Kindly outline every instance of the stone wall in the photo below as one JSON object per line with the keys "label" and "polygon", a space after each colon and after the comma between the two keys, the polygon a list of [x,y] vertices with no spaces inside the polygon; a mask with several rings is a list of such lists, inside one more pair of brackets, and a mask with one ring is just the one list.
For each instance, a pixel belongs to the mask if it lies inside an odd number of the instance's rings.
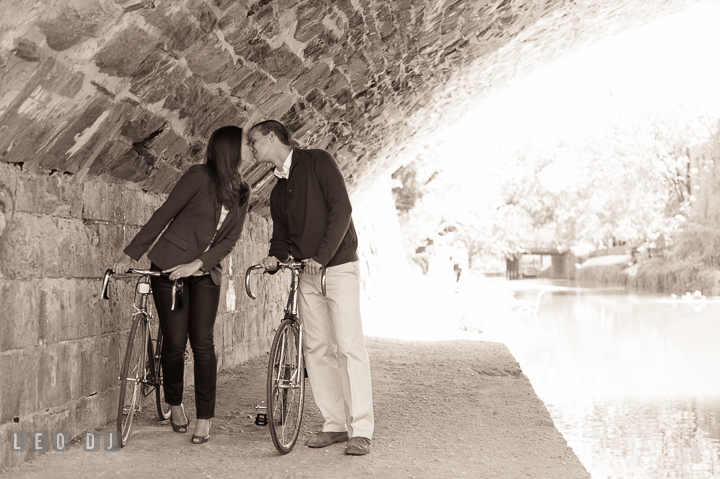
{"label": "stone wall", "polygon": [[[103,425],[116,416],[119,387],[117,378],[131,321],[131,307],[135,283],[131,281],[111,281],[111,301],[100,299],[102,275],[120,251],[164,200],[164,196],[145,193],[136,187],[93,181],[78,185],[74,177],[56,173],[51,175],[25,172],[16,166],[0,163],[0,385],[0,438],[5,441],[11,431],[67,431],[74,435]],[[247,298],[244,287],[244,270],[266,255],[270,232],[269,219],[250,213],[239,243],[223,264],[226,272],[215,331],[215,342],[220,368],[230,367],[268,351],[273,328],[282,314],[288,278],[264,276],[252,281],[258,300]],[[0,469],[21,458],[4,446],[0,450]],[[188,380],[192,382],[192,363],[188,367]],[[32,453],[26,453],[22,460],[32,459]],[[149,266],[146,259],[140,265]]]}

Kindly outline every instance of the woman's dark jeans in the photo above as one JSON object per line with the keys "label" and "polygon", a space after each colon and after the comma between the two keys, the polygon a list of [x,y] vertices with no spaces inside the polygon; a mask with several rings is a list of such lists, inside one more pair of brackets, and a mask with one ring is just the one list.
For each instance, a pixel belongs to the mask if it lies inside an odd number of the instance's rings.
{"label": "woman's dark jeans", "polygon": [[[151,277],[153,295],[163,331],[163,338],[162,364],[165,400],[169,405],[178,406],[183,400],[184,356],[188,335],[193,353],[194,363],[195,400],[198,419],[209,419],[215,416],[217,362],[214,345],[213,331],[220,297],[220,286],[213,283],[210,275],[183,277],[182,307],[171,310],[172,292],[173,282],[166,277]],[[159,270],[153,263],[152,269]]]}

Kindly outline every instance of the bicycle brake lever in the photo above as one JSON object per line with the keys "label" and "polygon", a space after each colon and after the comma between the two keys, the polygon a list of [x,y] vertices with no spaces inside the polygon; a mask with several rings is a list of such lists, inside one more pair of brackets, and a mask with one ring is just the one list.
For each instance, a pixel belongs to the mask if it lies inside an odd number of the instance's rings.
{"label": "bicycle brake lever", "polygon": [[105,271],[103,279],[101,298],[105,300],[109,300],[110,298],[108,292],[108,286],[110,277],[114,274],[113,270],[109,268]]}
{"label": "bicycle brake lever", "polygon": [[327,297],[326,278],[326,271],[327,271],[325,267],[322,268],[321,277],[321,289],[323,296]]}
{"label": "bicycle brake lever", "polygon": [[182,297],[182,292],[183,282],[180,280],[174,280],[172,288],[172,295],[171,310],[175,310],[175,307],[182,308],[183,304]]}

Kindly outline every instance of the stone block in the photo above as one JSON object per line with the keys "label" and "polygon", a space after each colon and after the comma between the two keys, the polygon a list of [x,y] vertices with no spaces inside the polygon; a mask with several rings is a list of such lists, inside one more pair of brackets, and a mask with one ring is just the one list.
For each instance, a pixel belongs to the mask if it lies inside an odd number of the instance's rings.
{"label": "stone block", "polygon": [[101,374],[101,390],[106,391],[117,387],[118,383],[117,379],[122,363],[117,360],[120,343],[126,339],[118,334],[110,334],[100,337],[99,345],[102,353],[102,369],[94,374]]}
{"label": "stone block", "polygon": [[86,181],[83,185],[83,210],[82,217],[87,220],[107,222],[119,225],[143,226],[155,210],[161,205],[166,197],[155,194],[149,194],[137,189],[128,189],[120,185],[108,183],[100,180]]}
{"label": "stone block", "polygon": [[110,420],[117,417],[117,407],[119,387],[115,387],[104,391],[100,391],[96,394],[85,396],[75,403],[76,417],[76,424],[82,425],[78,433],[84,430],[89,430],[102,427]]}
{"label": "stone block", "polygon": [[157,135],[158,130],[161,130],[167,120],[165,118],[150,112],[143,108],[135,108],[132,112],[125,120],[120,129],[120,133],[127,138],[130,142],[142,144],[142,147],[146,148],[150,147],[150,143]]}
{"label": "stone block", "polygon": [[186,78],[187,70],[179,66],[178,60],[165,54],[161,54],[157,50],[150,53],[140,65],[131,77],[131,86],[130,91],[141,99],[147,104],[151,104],[160,102],[171,94]]}
{"label": "stone block", "polygon": [[[236,0],[212,0],[212,4],[223,11],[228,9]],[[242,17],[246,16],[247,9],[240,4],[236,4],[233,8],[242,9],[243,13]]]}
{"label": "stone block", "polygon": [[81,347],[79,341],[66,341],[61,343],[53,344],[39,349],[39,360],[37,364],[38,406],[39,410],[57,407],[67,402],[80,397],[81,393],[81,369],[77,367],[79,360]]}
{"label": "stone block", "polygon": [[288,95],[278,95],[277,97],[269,99],[268,101],[260,105],[260,110],[264,112],[267,118],[280,118],[293,106],[294,102],[293,98]]}
{"label": "stone block", "polygon": [[241,364],[248,360],[247,355],[243,346],[244,345],[239,345],[232,350],[224,351],[222,357],[223,369],[231,368]]}
{"label": "stone block", "polygon": [[329,96],[333,96],[339,94],[342,90],[346,90],[350,88],[350,84],[348,83],[347,78],[338,70],[336,69],[332,71],[329,81],[324,89],[325,94]]}
{"label": "stone block", "polygon": [[111,311],[109,302],[101,300],[101,279],[49,279],[43,280],[40,286],[39,300],[40,308],[39,314],[40,332],[40,339],[47,344],[103,334],[117,330],[118,324],[118,316],[115,311]]}
{"label": "stone block", "polygon": [[320,91],[316,89],[312,89],[306,96],[305,98],[318,112],[322,112],[325,108],[327,104],[328,100]]}
{"label": "stone block", "polygon": [[[208,102],[203,108],[201,113],[193,117],[190,121],[190,133],[204,139],[210,137],[211,133],[220,127],[228,125],[244,125],[248,120],[247,114],[239,109],[235,104],[228,102],[226,98],[217,97]],[[198,144],[201,155],[204,155],[206,150],[206,142],[201,140]],[[214,111],[213,115],[208,115],[204,113],[206,111]]]}
{"label": "stone block", "polygon": [[350,58],[347,65],[347,71],[353,91],[359,92],[364,90],[370,79],[369,75],[370,65],[361,53],[358,52]]}
{"label": "stone block", "polygon": [[247,9],[239,9],[233,8],[234,14],[229,14],[222,18],[218,26],[223,30],[225,39],[234,49],[236,53],[243,53],[243,57],[247,56],[249,52],[249,44],[256,39],[260,30],[257,24],[253,21],[252,16],[247,16]]}
{"label": "stone block", "polygon": [[40,337],[39,321],[41,306],[40,301],[41,291],[39,291],[37,282],[31,281],[14,281],[0,280],[0,302],[3,306],[0,310],[0,352],[33,347],[37,345]]}
{"label": "stone block", "polygon": [[116,386],[118,373],[121,363],[117,361],[119,338],[114,335],[105,335],[85,339],[82,343],[75,367],[81,366],[81,387],[80,392],[81,396],[92,396]]}
{"label": "stone block", "polygon": [[344,13],[347,18],[351,18],[355,15],[356,11],[354,6],[352,0],[336,0],[335,5],[338,9]]}
{"label": "stone block", "polygon": [[246,341],[252,338],[257,337],[261,330],[262,329],[258,327],[258,323],[262,320],[262,315],[258,314],[251,310],[244,319],[246,320],[242,322],[242,336]]}
{"label": "stone block", "polygon": [[[165,164],[160,164],[159,168],[155,169],[149,178],[140,184],[144,190],[153,193],[168,194],[181,177],[183,173],[176,168]],[[195,158],[191,158],[189,164],[198,163],[199,157],[199,152]]]}
{"label": "stone block", "polygon": [[113,104],[100,97],[94,99],[81,110],[68,114],[68,124],[52,142],[46,153],[42,155],[38,165],[46,169],[54,169],[76,173],[85,165],[86,161],[96,153],[96,149],[102,146],[114,132],[114,120],[116,116],[120,116],[126,111],[127,107],[122,105]]}
{"label": "stone block", "polygon": [[14,54],[18,57],[26,61],[31,62],[38,62],[42,57],[41,49],[38,46],[38,45],[30,40],[23,38],[14,40]]}
{"label": "stone block", "polygon": [[205,86],[196,80],[190,79],[187,83],[187,91],[182,100],[184,101],[179,105],[179,110],[180,119],[189,118],[190,121],[197,116],[206,114],[208,110],[208,105],[212,103],[216,98]]}
{"label": "stone block", "polygon": [[211,36],[205,36],[201,42],[198,42],[185,52],[185,56],[188,66],[193,73],[201,78],[208,83],[219,83],[228,79],[235,72],[234,63],[232,57],[228,51],[224,50],[215,37]]}
{"label": "stone block", "polygon": [[327,63],[320,61],[313,66],[309,71],[300,75],[295,81],[293,85],[301,95],[305,95],[314,88],[324,88],[327,84],[330,78],[330,69]]}
{"label": "stone block", "polygon": [[267,43],[263,42],[257,45],[248,59],[256,63],[266,72],[276,79],[287,78],[294,78],[297,74],[294,72],[300,71],[303,67],[302,60],[284,43],[279,47],[275,49],[271,48]]}
{"label": "stone block", "polygon": [[231,94],[249,103],[254,104],[260,103],[273,96],[273,86],[274,82],[266,75],[261,72],[253,71],[240,71],[233,78],[234,87],[232,87]]}
{"label": "stone block", "polygon": [[71,177],[60,174],[55,174],[51,176],[32,173],[22,172],[17,177],[17,186],[15,196],[15,207],[17,211],[42,215],[69,217],[80,217],[83,208],[82,199],[82,190]]}
{"label": "stone block", "polygon": [[85,12],[81,15],[77,10],[68,10],[63,12],[54,18],[39,23],[40,31],[45,35],[48,46],[56,51],[63,51],[68,49],[97,34],[98,29],[105,19],[102,8],[97,10],[89,14]]}
{"label": "stone block", "polygon": [[101,72],[120,77],[127,76],[136,71],[143,61],[153,49],[157,41],[146,31],[135,26],[131,26],[121,31],[108,41],[94,57],[95,62],[99,67]]}
{"label": "stone block", "polygon": [[[6,226],[0,244],[0,271],[4,277],[13,278],[45,275],[48,269],[53,268],[56,272],[58,267],[48,266],[48,262],[57,265],[57,250],[52,247],[56,237],[57,220],[46,217],[39,217],[23,213],[16,213]],[[43,251],[45,246],[50,246],[50,251]]]}
{"label": "stone block", "polygon": [[39,354],[36,348],[28,348],[20,350],[16,350],[8,354],[0,354],[0,383],[2,387],[0,391],[0,424],[12,421],[15,417],[20,419],[36,411],[38,402],[37,379]]}
{"label": "stone block", "polygon": [[97,225],[85,225],[81,220],[32,215],[24,213],[17,213],[3,235],[3,240],[0,244],[0,270],[4,276],[12,278],[41,277],[99,277],[105,271],[99,266],[105,262],[98,255],[98,247],[99,239]]}
{"label": "stone block", "polygon": [[[70,108],[67,99],[78,93],[83,83],[84,75],[74,71],[50,57],[32,65],[31,71],[19,72],[16,63],[28,64],[12,56],[7,62],[7,66],[13,69],[3,80],[3,91],[8,92],[4,95],[3,103],[10,101],[0,109],[2,116],[0,123],[0,148],[5,162],[18,163],[26,168],[34,167],[45,155],[39,151],[40,147],[47,144],[57,133],[58,124],[57,117]],[[74,103],[69,114],[72,115],[78,108]]]}
{"label": "stone block", "polygon": [[[103,173],[118,178],[137,183],[147,180],[157,168],[155,166],[159,159],[149,150],[140,148],[127,144],[123,141],[108,142],[106,151],[112,151],[116,152],[116,156],[106,156],[113,159],[104,163],[101,170],[98,171],[94,169],[96,165],[93,163],[92,173],[99,174]],[[98,156],[105,157],[104,151]]]}
{"label": "stone block", "polygon": [[152,150],[159,156],[165,159],[168,164],[180,170],[184,170],[186,165],[185,159],[182,154],[188,148],[189,144],[183,137],[178,135],[172,128],[167,128],[152,142]]}
{"label": "stone block", "polygon": [[307,42],[311,39],[323,33],[325,29],[323,25],[323,20],[327,13],[324,4],[319,2],[305,2],[298,6],[296,11],[297,25],[294,36],[295,39],[303,43]]}
{"label": "stone block", "polygon": [[214,29],[218,21],[217,17],[212,9],[205,3],[201,2],[194,11],[194,15],[196,19],[197,19],[201,29],[207,34],[211,33]]}

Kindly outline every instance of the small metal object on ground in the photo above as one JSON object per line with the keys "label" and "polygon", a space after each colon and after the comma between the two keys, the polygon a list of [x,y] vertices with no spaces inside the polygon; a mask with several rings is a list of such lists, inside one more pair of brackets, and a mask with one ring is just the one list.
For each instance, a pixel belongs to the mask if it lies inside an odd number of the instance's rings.
{"label": "small metal object on ground", "polygon": [[261,403],[255,406],[256,413],[255,424],[261,426],[265,426],[268,424],[267,411],[267,407],[262,400]]}

